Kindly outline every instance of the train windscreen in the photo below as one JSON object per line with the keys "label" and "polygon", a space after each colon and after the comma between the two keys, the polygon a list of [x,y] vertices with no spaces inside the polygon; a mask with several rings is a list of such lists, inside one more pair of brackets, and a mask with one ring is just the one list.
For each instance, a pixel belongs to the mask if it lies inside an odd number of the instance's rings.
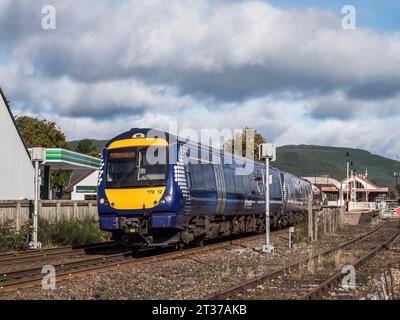
{"label": "train windscreen", "polygon": [[166,184],[168,169],[167,147],[152,146],[150,147],[133,147],[110,150],[107,158],[106,173],[106,188],[127,188],[138,187],[161,186]]}

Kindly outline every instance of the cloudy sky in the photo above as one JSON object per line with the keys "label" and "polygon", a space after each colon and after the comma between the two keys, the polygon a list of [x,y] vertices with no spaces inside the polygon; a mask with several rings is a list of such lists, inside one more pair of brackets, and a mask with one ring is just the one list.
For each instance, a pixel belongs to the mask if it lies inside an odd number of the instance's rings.
{"label": "cloudy sky", "polygon": [[[400,153],[400,1],[332,0],[235,1],[197,0],[70,0],[0,0],[0,83],[16,115],[29,114],[57,121],[69,139],[86,138],[108,138],[132,127],[154,127],[167,129],[169,121],[179,121],[179,130],[186,128],[240,128],[247,126],[256,128],[269,140],[281,145],[298,143],[358,147],[393,158]],[[352,4],[356,10],[356,30],[345,30],[342,25],[342,6]],[[42,7],[49,4],[56,8],[56,30],[42,29]]]}

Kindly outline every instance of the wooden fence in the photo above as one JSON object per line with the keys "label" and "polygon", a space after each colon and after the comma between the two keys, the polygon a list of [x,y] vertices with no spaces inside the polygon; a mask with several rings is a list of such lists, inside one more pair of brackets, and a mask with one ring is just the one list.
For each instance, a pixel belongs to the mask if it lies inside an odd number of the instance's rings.
{"label": "wooden fence", "polygon": [[330,235],[335,233],[344,225],[345,211],[345,207],[328,207],[318,208],[314,208],[311,196],[308,201],[308,237],[309,241],[317,241],[319,236],[322,234],[325,235]]}
{"label": "wooden fence", "polygon": [[[97,205],[96,201],[82,201],[60,200],[43,200],[39,202],[39,217],[44,219],[52,223],[62,219],[75,219],[80,220],[89,217],[97,219],[98,215],[97,210]],[[33,201],[22,200],[24,201],[0,201],[0,224],[3,224],[7,221],[11,221],[16,229],[19,230],[22,225],[32,216],[33,210]]]}

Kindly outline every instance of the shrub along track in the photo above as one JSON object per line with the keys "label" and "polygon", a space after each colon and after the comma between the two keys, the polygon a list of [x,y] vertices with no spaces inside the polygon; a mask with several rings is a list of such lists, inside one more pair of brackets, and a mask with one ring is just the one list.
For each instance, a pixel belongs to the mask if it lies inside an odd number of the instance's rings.
{"label": "shrub along track", "polygon": [[400,231],[398,221],[387,221],[366,234],[318,254],[292,263],[275,271],[258,276],[240,284],[222,291],[213,294],[206,298],[210,300],[233,299],[310,299],[320,298],[327,294],[331,288],[335,286],[343,278],[342,267],[345,265],[352,265],[358,267],[370,260],[377,254],[383,250],[400,236]]}
{"label": "shrub along track", "polygon": [[[134,251],[126,251],[92,258],[88,258],[72,262],[52,264],[56,272],[56,279],[57,283],[63,281],[110,270],[134,265],[138,265],[158,262],[185,257],[192,255],[225,248],[232,246],[240,245],[245,242],[260,239],[265,236],[260,234],[231,239],[224,241],[210,244],[202,247],[192,248],[180,251],[173,251],[169,248],[146,250],[135,255]],[[28,252],[23,253],[24,259],[40,259],[35,261],[41,263],[40,267],[36,266],[32,268],[10,271],[3,274],[0,278],[0,292],[8,292],[40,285],[45,274],[42,273],[43,260],[46,257],[51,257],[51,253],[57,254],[58,259],[62,261],[65,257],[58,250],[51,251],[46,251],[45,255],[41,252],[36,252],[36,257],[32,257]],[[73,249],[67,247],[63,249],[68,255],[72,255]],[[14,258],[9,254],[3,259],[7,262]],[[283,234],[287,232],[286,229],[273,232],[277,234]],[[76,250],[82,250],[82,248]],[[2,264],[0,263],[0,269]]]}

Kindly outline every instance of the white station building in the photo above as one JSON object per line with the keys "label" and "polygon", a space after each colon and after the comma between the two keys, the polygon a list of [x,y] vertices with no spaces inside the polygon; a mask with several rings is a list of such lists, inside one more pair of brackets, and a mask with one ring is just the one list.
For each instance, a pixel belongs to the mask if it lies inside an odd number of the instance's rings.
{"label": "white station building", "polygon": [[30,156],[19,133],[11,111],[5,96],[1,88],[0,89],[0,143],[1,147],[0,158],[0,167],[2,171],[1,175],[0,192],[0,200],[23,200],[25,199],[32,200],[34,196],[34,169],[30,159]]}
{"label": "white station building", "polygon": [[71,200],[97,200],[97,186],[98,182],[99,170],[96,170],[85,178],[78,182],[72,185],[71,195]]}
{"label": "white station building", "polygon": [[[2,170],[0,188],[0,200],[33,200],[34,196],[34,169],[31,159],[31,155],[32,149],[27,149],[19,132],[9,105],[3,92],[0,87],[0,143],[1,147],[0,158],[0,166]],[[67,170],[72,172],[69,188],[72,193],[73,200],[96,200],[98,168],[100,167],[100,159],[68,150],[57,148],[47,148],[45,151],[45,159],[41,166],[42,177],[43,185],[41,199],[47,200],[52,198],[52,193],[50,189],[50,176],[52,171]]]}

